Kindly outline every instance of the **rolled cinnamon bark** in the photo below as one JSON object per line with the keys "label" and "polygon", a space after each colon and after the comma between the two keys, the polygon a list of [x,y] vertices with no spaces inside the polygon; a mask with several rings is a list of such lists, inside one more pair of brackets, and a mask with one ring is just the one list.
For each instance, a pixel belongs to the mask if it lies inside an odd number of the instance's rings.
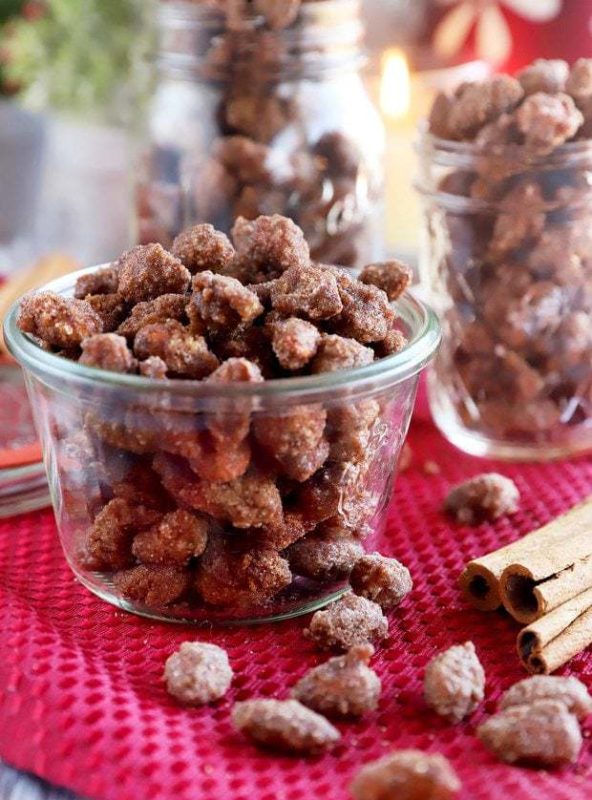
{"label": "rolled cinnamon bark", "polygon": [[[498,550],[473,560],[468,563],[459,579],[460,586],[466,599],[477,609],[487,611],[494,610],[503,604],[500,590],[500,578],[508,566],[521,561],[528,553],[557,544],[561,545],[565,540],[566,534],[559,522],[561,517],[547,525]],[[589,519],[592,520],[592,497],[569,513],[586,506]],[[592,554],[592,545],[589,552]],[[587,585],[592,585],[592,581]]]}
{"label": "rolled cinnamon bark", "polygon": [[532,673],[550,674],[556,670],[592,643],[592,587],[525,628],[519,634],[517,640],[517,648],[520,659],[525,668]]}
{"label": "rolled cinnamon bark", "polygon": [[526,550],[514,555],[503,571],[499,583],[499,591],[504,606],[517,621],[528,624],[557,608],[592,586],[592,500],[588,500],[531,534],[530,547]]}

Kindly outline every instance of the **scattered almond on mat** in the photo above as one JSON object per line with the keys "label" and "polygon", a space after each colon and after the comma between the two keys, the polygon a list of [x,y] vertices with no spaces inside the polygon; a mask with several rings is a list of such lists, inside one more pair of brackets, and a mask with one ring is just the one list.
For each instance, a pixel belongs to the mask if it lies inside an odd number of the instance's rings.
{"label": "scattered almond on mat", "polygon": [[578,719],[582,720],[592,714],[592,699],[587,688],[581,681],[574,677],[546,676],[531,676],[520,681],[508,689],[501,698],[499,706],[501,710],[520,705],[529,705],[542,700],[551,700],[562,703],[570,713],[574,714]]}
{"label": "scattered almond on mat", "polygon": [[164,677],[168,692],[179,701],[188,705],[204,705],[219,699],[225,695],[233,679],[233,673],[226,651],[215,645],[203,642],[183,642],[178,650],[168,658],[165,664]]}
{"label": "scattered almond on mat", "polygon": [[360,717],[365,713],[376,709],[381,690],[381,681],[374,671],[367,665],[375,650],[370,644],[353,646],[345,655],[332,658],[307,672],[292,689],[292,697],[319,713],[330,716],[351,717]]}
{"label": "scattered almond on mat", "polygon": [[378,760],[367,764],[358,772],[350,786],[350,790],[354,800],[450,800],[456,796],[461,788],[461,784],[454,770],[447,759],[439,754],[431,754],[416,750],[411,749],[397,751]]}
{"label": "scattered almond on mat", "polygon": [[354,592],[358,595],[378,603],[384,611],[394,608],[412,591],[413,583],[409,570],[402,564],[394,558],[388,558],[377,552],[361,556],[356,562],[350,577],[350,583]]}
{"label": "scattered almond on mat", "polygon": [[340,738],[340,733],[326,718],[308,708],[294,699],[282,701],[274,699],[252,699],[235,704],[232,713],[232,720],[236,728],[242,732],[257,744],[286,752],[303,755],[319,753],[333,746]]}
{"label": "scattered almond on mat", "polygon": [[485,521],[494,521],[502,516],[517,512],[520,495],[519,491],[516,485],[511,479],[497,473],[486,473],[472,478],[452,488],[445,500],[444,505],[445,510],[455,518],[459,523],[473,525]]}
{"label": "scattered almond on mat", "polygon": [[576,762],[581,749],[583,740],[577,718],[568,711],[564,703],[553,700],[540,700],[527,705],[512,706],[498,713],[479,726],[476,733],[485,746],[504,762],[552,768]]}
{"label": "scattered almond on mat", "polygon": [[436,656],[427,666],[424,678],[424,697],[427,705],[440,715],[446,717],[452,722],[459,722],[474,711],[484,698],[485,672],[477,656],[473,642],[468,641],[461,645],[454,646]]}
{"label": "scattered almond on mat", "polygon": [[347,650],[355,645],[362,644],[386,638],[388,631],[388,622],[378,604],[349,592],[337,601],[325,608],[315,612],[303,634],[311,639],[320,647],[324,649],[332,649]]}

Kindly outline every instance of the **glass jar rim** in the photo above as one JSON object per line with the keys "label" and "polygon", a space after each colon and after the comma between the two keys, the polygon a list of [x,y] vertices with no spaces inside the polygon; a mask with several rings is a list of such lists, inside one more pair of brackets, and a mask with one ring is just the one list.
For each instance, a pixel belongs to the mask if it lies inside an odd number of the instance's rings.
{"label": "glass jar rim", "polygon": [[492,145],[486,150],[480,149],[473,141],[459,141],[441,138],[429,132],[426,119],[418,125],[415,148],[420,154],[424,154],[428,151],[438,155],[439,159],[438,163],[443,166],[461,167],[468,165],[465,159],[489,157],[502,158],[506,152],[515,161],[522,162],[526,165],[552,167],[566,166],[563,162],[566,158],[577,159],[569,162],[569,166],[578,166],[578,159],[592,164],[592,138],[564,143],[553,150],[549,155],[533,155],[532,151],[525,144]]}
{"label": "glass jar rim", "polygon": [[[229,398],[280,397],[309,397],[339,388],[364,389],[368,383],[376,389],[401,383],[419,373],[433,357],[441,341],[441,328],[438,318],[430,306],[408,293],[393,304],[400,316],[411,327],[408,345],[401,351],[361,367],[313,375],[267,380],[260,383],[246,383],[224,384],[224,396]],[[203,381],[176,379],[169,379],[165,382],[142,376],[108,371],[86,366],[44,350],[17,327],[17,320],[21,297],[10,308],[4,323],[4,335],[7,348],[21,366],[41,378],[45,375],[95,386],[127,389],[158,393],[165,391],[173,395],[209,398],[221,395],[220,384],[209,384]],[[74,272],[39,287],[35,292],[51,291],[66,296],[72,296],[74,285],[78,278],[106,265],[99,265]]]}

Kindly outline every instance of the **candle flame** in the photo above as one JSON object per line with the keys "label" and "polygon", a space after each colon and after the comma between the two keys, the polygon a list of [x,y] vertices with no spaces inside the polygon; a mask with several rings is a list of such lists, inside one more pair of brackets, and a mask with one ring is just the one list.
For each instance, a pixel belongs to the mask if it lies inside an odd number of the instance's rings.
{"label": "candle flame", "polygon": [[401,119],[408,114],[411,104],[411,82],[408,62],[405,55],[401,50],[394,48],[385,52],[382,62],[382,74],[380,90],[380,104],[382,112],[391,119]]}

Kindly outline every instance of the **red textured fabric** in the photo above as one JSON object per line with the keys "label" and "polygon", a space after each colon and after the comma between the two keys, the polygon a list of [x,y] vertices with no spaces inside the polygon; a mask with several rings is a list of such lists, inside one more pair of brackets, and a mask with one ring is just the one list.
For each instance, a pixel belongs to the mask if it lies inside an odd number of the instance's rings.
{"label": "red textured fabric", "polygon": [[[451,525],[439,512],[441,500],[450,484],[496,465],[458,454],[424,421],[411,430],[414,465],[399,478],[382,552],[400,557],[410,568],[416,585],[410,598],[390,616],[390,636],[373,661],[384,685],[379,710],[360,722],[340,725],[344,738],[331,754],[308,760],[284,757],[258,751],[233,730],[228,717],[232,702],[259,695],[282,697],[307,668],[326,659],[302,635],[305,619],[262,627],[206,630],[154,623],[120,612],[96,599],[75,581],[64,561],[49,511],[0,522],[0,591],[3,613],[0,640],[0,758],[86,796],[103,800],[314,800],[346,800],[351,777],[361,765],[398,747],[417,747],[442,752],[451,759],[463,782],[462,800],[492,800],[502,797],[523,800],[589,800],[592,794],[592,754],[588,739],[578,766],[555,774],[500,765],[474,737],[474,727],[495,709],[499,693],[524,676],[514,651],[517,624],[500,613],[484,614],[465,607],[455,585],[464,561],[501,545],[553,518],[592,492],[592,458],[547,465],[497,465],[502,472],[516,479],[523,497],[518,515],[472,529]],[[466,722],[454,727],[426,709],[421,698],[424,665],[437,651],[472,638],[488,675],[486,703]],[[167,696],[160,678],[165,658],[187,638],[203,638],[227,648],[236,676],[228,696],[214,707],[191,710],[181,708]],[[565,673],[578,675],[592,689],[592,653],[577,656]],[[426,459],[438,461],[442,474],[427,476],[421,466]]]}

